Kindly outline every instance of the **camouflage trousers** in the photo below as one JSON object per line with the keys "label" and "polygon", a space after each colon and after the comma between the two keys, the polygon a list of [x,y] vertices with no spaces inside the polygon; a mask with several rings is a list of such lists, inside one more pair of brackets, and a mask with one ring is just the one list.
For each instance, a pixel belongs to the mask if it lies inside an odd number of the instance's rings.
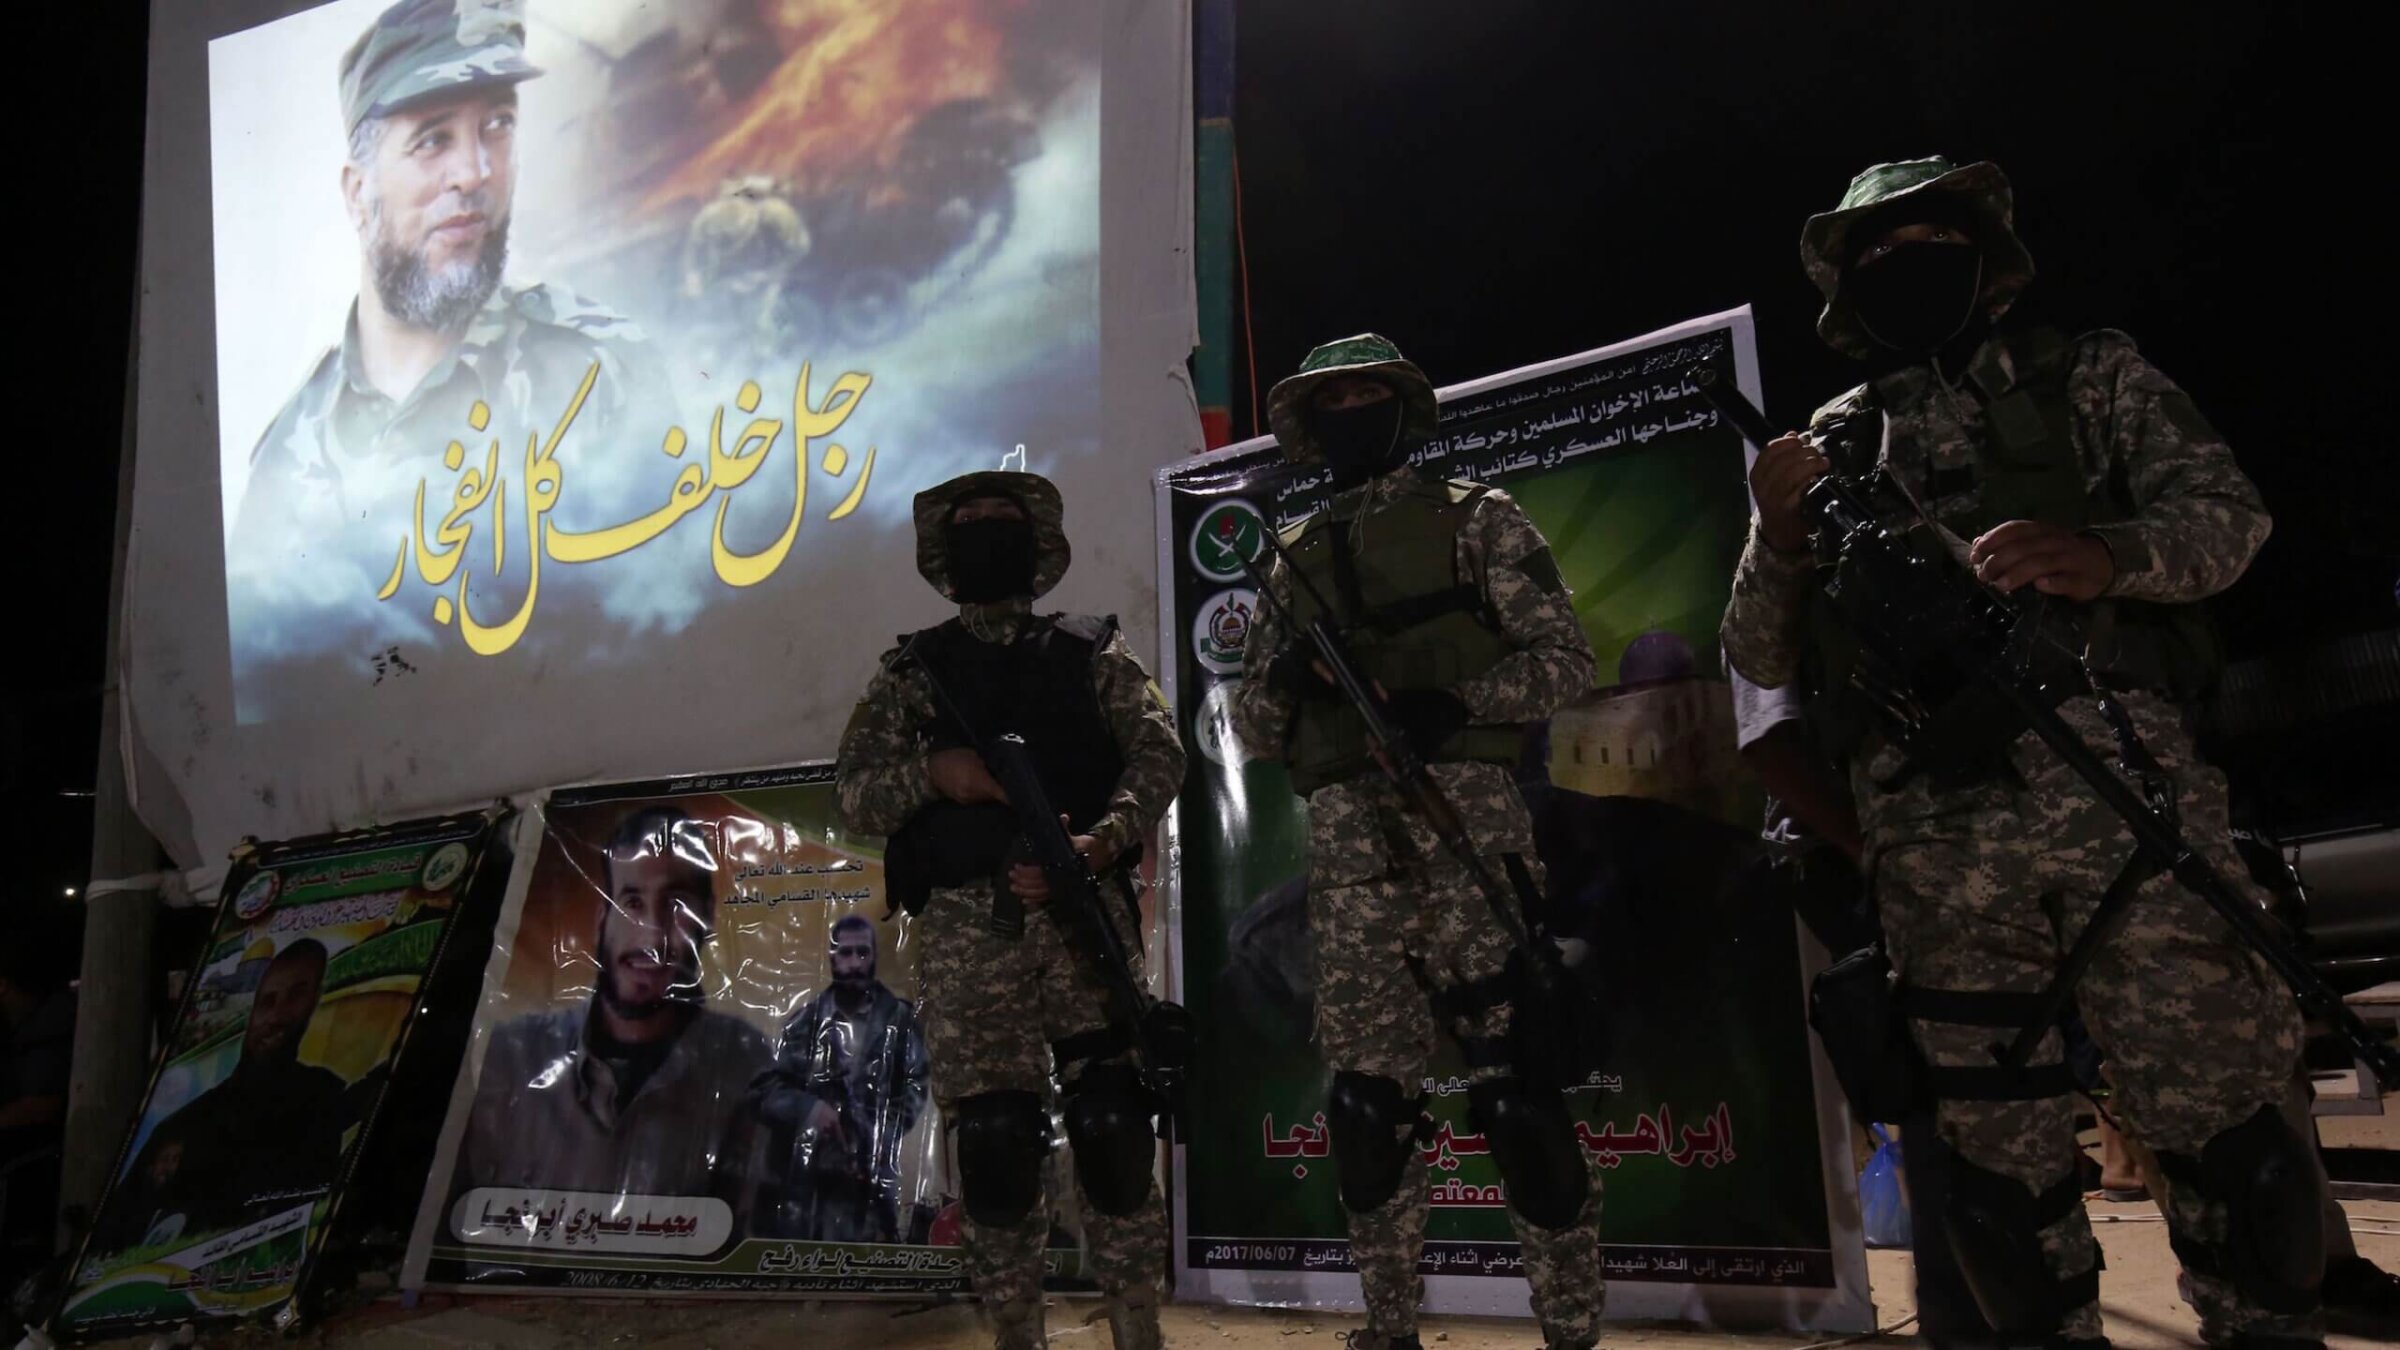
{"label": "camouflage trousers", "polygon": [[[1386,1077],[1411,1090],[1425,1079],[1438,1027],[1455,1040],[1506,1040],[1513,1008],[1506,1000],[1467,1014],[1436,1019],[1435,995],[1499,975],[1512,951],[1510,941],[1468,872],[1382,784],[1352,781],[1322,790],[1310,802],[1312,867],[1309,912],[1316,959],[1316,1040],[1329,1069]],[[1413,1333],[1424,1291],[1419,1265],[1430,1208],[1429,1172],[1424,1154],[1414,1149],[1396,1193],[1372,1212],[1344,1210],[1371,1331],[1394,1337]],[[1570,1227],[1551,1231],[1528,1222],[1512,1201],[1507,1212],[1522,1253],[1536,1315],[1551,1342],[1595,1339],[1606,1300],[1598,1246],[1602,1173],[1587,1153],[1588,1199]],[[1515,851],[1533,867],[1530,817],[1507,776],[1482,765],[1438,766],[1462,780],[1444,783],[1496,877],[1506,877],[1501,855]],[[1469,1069],[1471,1083],[1505,1077],[1507,1065]]]}
{"label": "camouflage trousers", "polygon": [[[982,1093],[1017,1090],[1053,1097],[1053,1042],[1099,1030],[1106,1024],[1104,995],[1045,911],[1028,912],[1023,937],[1013,943],[988,932],[989,891],[981,887],[936,889],[912,930],[920,945],[920,1020],[927,1042],[933,1091],[947,1131],[954,1127],[957,1102]],[[962,1216],[963,1250],[970,1279],[986,1312],[1000,1324],[1002,1346],[1042,1345],[1042,1277],[1057,1198],[1052,1193],[1073,1168],[1050,1165],[1042,1197],[1024,1223],[1007,1229],[982,1225]],[[1131,1216],[1104,1215],[1075,1187],[1089,1265],[1102,1290],[1132,1316],[1117,1319],[1120,1350],[1157,1345],[1156,1314],[1166,1263],[1168,1236],[1162,1198],[1154,1179],[1147,1202]],[[1140,952],[1139,935],[1122,911],[1111,905],[1130,951]],[[1055,1064],[1061,1080],[1095,1059]]]}
{"label": "camouflage trousers", "polygon": [[[1891,767],[1889,752],[1862,767],[1859,796],[1870,849],[1869,866],[1893,962],[1909,991],[2039,993],[2133,849],[2124,826],[2069,769],[2029,736],[2014,751],[2015,778],[1937,795],[1920,778],[1893,792],[1873,791],[1871,781]],[[2197,897],[2162,875],[2143,886],[2121,933],[2102,950],[2077,987],[2077,1007],[2107,1062],[2113,1112],[2155,1148],[2197,1157],[2208,1140],[2281,1098],[2301,1046],[2301,1019],[2289,992]],[[2040,1192],[2071,1186],[2077,1159],[2072,1129],[2075,1098],[2063,1093],[2034,1100],[1942,1100],[1938,1127],[1966,1161]],[[2185,836],[2227,879],[2263,906],[2266,902],[2230,846],[2224,779],[2197,760],[2189,738],[2167,705],[2137,696],[2128,700],[2145,741],[2173,784]],[[2308,1337],[2322,1335],[2320,1318],[2279,1316],[2254,1305],[2225,1281],[2186,1270],[2182,1286],[2212,1346],[2243,1332]],[[1936,1069],[1990,1069],[1990,1046],[2012,1031],[1914,1016],[1914,1038]],[[2093,1272],[2100,1258],[2084,1207],[2077,1202],[2042,1228],[2040,1240],[2053,1274],[2064,1280]],[[2170,1194],[2165,1216],[2178,1243],[2207,1245],[2226,1231],[2226,1208],[2186,1189]],[[2115,763],[2115,745],[2094,708],[2072,700],[2062,711],[2106,762]],[[2098,1304],[2090,1301],[2070,1314],[2063,1333],[2077,1339],[2101,1335]],[[2053,1028],[2031,1060],[2036,1067],[2063,1063],[2063,1040]]]}

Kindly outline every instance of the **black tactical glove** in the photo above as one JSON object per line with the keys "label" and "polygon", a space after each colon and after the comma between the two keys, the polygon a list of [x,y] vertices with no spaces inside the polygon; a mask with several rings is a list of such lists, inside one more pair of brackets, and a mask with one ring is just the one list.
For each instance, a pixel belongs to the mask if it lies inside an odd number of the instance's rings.
{"label": "black tactical glove", "polygon": [[1470,710],[1456,695],[1445,689],[1404,689],[1389,694],[1385,701],[1388,716],[1420,755],[1434,754],[1470,722]]}

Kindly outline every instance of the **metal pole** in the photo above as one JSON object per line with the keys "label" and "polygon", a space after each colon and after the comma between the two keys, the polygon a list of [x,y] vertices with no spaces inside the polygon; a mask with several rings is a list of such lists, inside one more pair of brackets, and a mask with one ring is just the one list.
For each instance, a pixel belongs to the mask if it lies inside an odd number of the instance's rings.
{"label": "metal pole", "polygon": [[121,751],[121,628],[135,461],[134,393],[137,380],[139,286],[127,349],[126,382],[110,584],[107,663],[104,667],[94,789],[91,880],[102,884],[85,892],[85,930],[61,1178],[59,1224],[62,1247],[71,1247],[90,1220],[145,1086],[151,1057],[151,957],[158,904],[157,883],[113,887],[106,883],[154,874],[160,863],[159,847],[132,810]]}

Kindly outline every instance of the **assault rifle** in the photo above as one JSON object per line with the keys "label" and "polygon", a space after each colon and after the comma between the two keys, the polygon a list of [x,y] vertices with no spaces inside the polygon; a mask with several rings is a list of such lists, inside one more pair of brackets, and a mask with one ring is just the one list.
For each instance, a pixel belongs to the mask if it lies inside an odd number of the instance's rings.
{"label": "assault rifle", "polygon": [[[2088,694],[2098,700],[2131,771],[2153,764],[2112,695],[2043,628],[2041,605],[1995,593],[1963,571],[1927,557],[1881,520],[1857,485],[1831,472],[1806,489],[1801,502],[1820,539],[1859,583],[1827,584],[1826,593],[1864,648],[1890,672],[1936,669],[1957,676],[1964,688],[1989,697],[2035,735],[2124,820],[2138,847],[2135,859],[2102,898],[2028,1020],[2008,1045],[1991,1047],[2000,1064],[2021,1069],[2061,1014],[2094,957],[2124,927],[2141,882],[2164,871],[2201,899],[2289,985],[2303,1013],[2340,1033],[2386,1091],[2400,1090],[2400,1049],[2378,1038],[2309,965],[2279,921],[2238,892],[2181,836],[2170,793],[2145,795],[2105,764],[2056,710],[2064,698]],[[1700,390],[1731,425],[1761,450],[1777,437],[1761,412],[1715,370],[1696,375]],[[1905,696],[1878,700],[1894,744],[1909,752],[1944,719]]]}
{"label": "assault rifle", "polygon": [[[1017,854],[1041,869],[1048,886],[1048,908],[1060,923],[1068,944],[1103,990],[1110,1027],[1128,1040],[1142,1084],[1160,1104],[1159,1133],[1168,1138],[1181,1111],[1181,1077],[1189,1058],[1193,1031],[1181,1005],[1151,997],[1133,978],[1134,953],[1106,911],[1109,902],[1087,859],[1075,850],[1070,834],[1048,795],[1026,740],[1012,731],[984,738],[924,661],[916,664],[945,710],[968,737],[1001,789],[1018,827]],[[994,932],[1011,940],[1022,935],[1022,905],[1003,879],[995,885]]]}
{"label": "assault rifle", "polygon": [[[1477,849],[1459,814],[1429,770],[1422,751],[1391,720],[1384,698],[1363,674],[1328,617],[1335,613],[1311,580],[1293,562],[1269,529],[1261,529],[1262,548],[1247,555],[1233,549],[1261,602],[1280,606],[1257,559],[1272,552],[1296,584],[1307,591],[1316,615],[1303,622],[1287,607],[1281,607],[1286,619],[1304,634],[1339,692],[1359,714],[1379,767],[1413,812],[1423,819],[1447,852],[1468,874],[1517,954],[1522,975],[1540,1012],[1518,1020],[1531,1038],[1546,1042],[1567,1086],[1577,1085],[1598,1062],[1596,1001],[1591,990],[1566,969],[1558,946],[1532,922],[1542,903],[1527,872],[1510,867],[1511,886],[1503,884]],[[1561,1055],[1559,1041],[1573,1041]]]}

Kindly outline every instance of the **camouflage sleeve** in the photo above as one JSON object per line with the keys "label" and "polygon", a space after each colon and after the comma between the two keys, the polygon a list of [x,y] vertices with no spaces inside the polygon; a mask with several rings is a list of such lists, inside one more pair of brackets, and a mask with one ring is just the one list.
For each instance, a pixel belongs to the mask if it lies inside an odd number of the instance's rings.
{"label": "camouflage sleeve", "polygon": [[1597,662],[1571,603],[1571,595],[1545,539],[1520,506],[1505,493],[1494,489],[1483,498],[1458,539],[1458,564],[1466,575],[1480,577],[1486,604],[1515,650],[1488,669],[1453,688],[1477,722],[1506,723],[1541,720],[1594,686]]}
{"label": "camouflage sleeve", "polygon": [[889,665],[896,651],[886,653],[873,680],[853,711],[842,737],[837,756],[837,801],[845,827],[861,835],[888,836],[937,796],[927,773],[927,752],[920,742],[917,729],[933,720],[931,695],[913,672],[894,673]]}
{"label": "camouflage sleeve", "polygon": [[1106,814],[1090,831],[1103,847],[1118,855],[1150,836],[1178,792],[1185,773],[1186,758],[1173,715],[1121,632],[1113,634],[1094,657],[1095,685],[1124,765]]}
{"label": "camouflage sleeve", "polygon": [[1779,689],[1795,679],[1801,661],[1807,594],[1813,580],[1814,554],[1805,549],[1786,554],[1765,543],[1754,521],[1735,572],[1728,604],[1720,628],[1720,638],[1728,664],[1746,679],[1763,689]]}
{"label": "camouflage sleeve", "polygon": [[[537,283],[516,294],[516,308],[537,325],[552,325],[583,351],[582,362],[597,360],[602,370],[580,420],[588,418],[586,435],[656,445],[668,429],[682,422],[664,357],[638,323],[613,309],[566,288]],[[530,358],[522,347],[510,353],[512,363]],[[537,327],[527,334],[522,345],[530,346],[535,333],[548,331]]]}
{"label": "camouflage sleeve", "polygon": [[1253,756],[1279,762],[1284,756],[1286,735],[1298,706],[1295,694],[1272,687],[1263,676],[1269,664],[1290,642],[1305,640],[1290,630],[1283,605],[1292,587],[1280,556],[1271,564],[1266,581],[1269,595],[1255,606],[1244,640],[1244,677],[1238,684],[1231,702],[1231,724],[1238,739]]}
{"label": "camouflage sleeve", "polygon": [[2117,570],[2108,595],[2164,603],[2192,603],[2224,590],[2242,575],[2270,532],[2271,522],[2257,489],[2237,465],[2230,448],[2181,389],[2139,355],[2131,340],[2121,333],[2103,332],[2085,340],[2070,385],[2076,415],[2086,432],[2099,438],[2114,475],[2129,493],[2132,519],[2093,530],[2110,548]]}

